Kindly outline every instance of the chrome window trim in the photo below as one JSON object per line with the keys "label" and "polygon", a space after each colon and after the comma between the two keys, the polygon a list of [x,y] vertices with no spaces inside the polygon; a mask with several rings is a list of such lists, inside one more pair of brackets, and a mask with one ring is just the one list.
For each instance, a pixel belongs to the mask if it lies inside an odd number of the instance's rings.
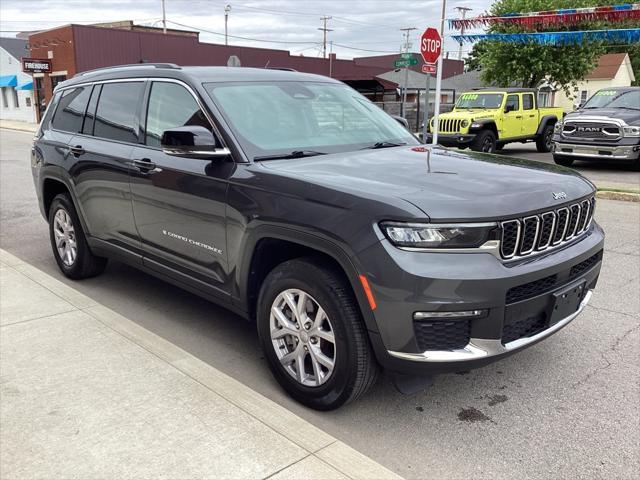
{"label": "chrome window trim", "polygon": [[[215,123],[194,89],[184,81],[177,79],[165,77],[155,77],[151,76],[145,77],[124,77],[116,79],[98,80],[82,82],[66,86],[56,90],[56,92],[87,85],[94,85],[112,83],[137,82],[162,82],[179,84],[187,89],[194,99],[210,124],[215,135],[222,145],[223,148],[228,149],[228,147]],[[154,148],[142,143],[126,143],[147,148]],[[93,136],[91,138],[103,138]],[[146,121],[146,111],[144,117]]]}

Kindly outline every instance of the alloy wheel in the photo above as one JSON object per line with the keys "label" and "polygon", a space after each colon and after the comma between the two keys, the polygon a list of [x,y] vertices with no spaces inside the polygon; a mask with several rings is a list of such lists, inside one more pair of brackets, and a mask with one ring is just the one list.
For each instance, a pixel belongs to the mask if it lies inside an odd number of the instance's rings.
{"label": "alloy wheel", "polygon": [[77,256],[77,247],[75,230],[70,216],[65,209],[59,207],[54,216],[54,224],[53,229],[56,249],[61,260],[65,266],[70,267],[75,263]]}
{"label": "alloy wheel", "polygon": [[485,139],[482,145],[482,152],[485,152],[490,153],[492,150],[492,146],[493,142],[492,142],[491,138],[485,138]]}
{"label": "alloy wheel", "polygon": [[272,344],[279,361],[289,375],[305,386],[317,387],[325,383],[331,376],[334,370],[336,359],[336,351],[334,331],[329,318],[317,301],[310,294],[298,289],[287,289],[279,294],[273,302],[270,313],[270,332]]}

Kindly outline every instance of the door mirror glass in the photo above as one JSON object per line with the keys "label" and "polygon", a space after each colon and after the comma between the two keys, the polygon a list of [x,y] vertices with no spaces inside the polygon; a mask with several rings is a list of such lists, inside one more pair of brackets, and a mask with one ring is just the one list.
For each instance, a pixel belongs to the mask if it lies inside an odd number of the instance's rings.
{"label": "door mirror glass", "polygon": [[505,107],[504,112],[507,113],[508,113],[515,110],[515,105],[511,104],[507,104]]}
{"label": "door mirror glass", "polygon": [[174,156],[190,158],[210,160],[216,158],[225,157],[229,155],[229,150],[225,148],[219,148],[215,137],[212,132],[204,127],[195,125],[193,126],[188,126],[172,128],[163,132],[161,142],[164,153]]}

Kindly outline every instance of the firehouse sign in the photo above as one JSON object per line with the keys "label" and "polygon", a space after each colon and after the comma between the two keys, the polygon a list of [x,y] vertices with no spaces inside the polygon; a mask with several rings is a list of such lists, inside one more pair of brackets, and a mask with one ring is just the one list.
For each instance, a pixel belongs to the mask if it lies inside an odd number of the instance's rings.
{"label": "firehouse sign", "polygon": [[22,58],[22,68],[23,72],[28,73],[51,73],[51,59],[40,59],[26,58]]}

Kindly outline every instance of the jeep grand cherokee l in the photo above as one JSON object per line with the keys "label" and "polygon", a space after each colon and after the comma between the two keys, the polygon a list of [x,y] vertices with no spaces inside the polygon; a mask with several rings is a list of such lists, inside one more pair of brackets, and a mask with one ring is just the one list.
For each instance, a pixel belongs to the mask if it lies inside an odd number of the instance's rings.
{"label": "jeep grand cherokee l", "polygon": [[263,69],[177,66],[156,63],[91,71],[59,84],[34,141],[32,152],[33,176],[43,216],[48,220],[53,253],[62,273],[75,280],[102,273],[108,258],[120,260],[229,308],[246,319],[255,320],[264,354],[277,381],[296,399],[316,409],[333,409],[364,394],[383,367],[404,390],[411,380],[478,367],[507,356],[546,337],[568,324],[587,304],[600,272],[604,234],[594,220],[594,186],[577,173],[560,167],[426,147],[395,120],[348,86],[323,76]]}

